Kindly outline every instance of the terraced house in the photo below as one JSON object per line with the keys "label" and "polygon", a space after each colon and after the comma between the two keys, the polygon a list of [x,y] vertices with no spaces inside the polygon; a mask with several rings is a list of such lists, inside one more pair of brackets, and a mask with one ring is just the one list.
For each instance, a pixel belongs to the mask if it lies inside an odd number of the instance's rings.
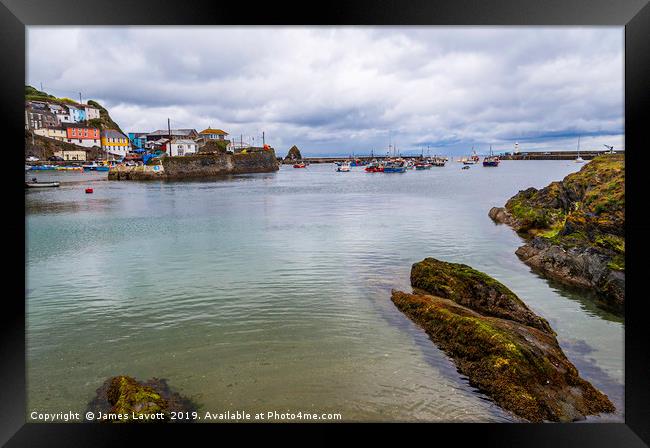
{"label": "terraced house", "polygon": [[95,146],[100,147],[100,133],[99,129],[74,123],[65,123],[62,125],[66,132],[66,142],[89,148]]}
{"label": "terraced house", "polygon": [[55,114],[51,112],[46,103],[40,102],[32,101],[25,104],[25,127],[32,130],[58,126],[60,122]]}
{"label": "terraced house", "polygon": [[104,130],[101,134],[101,148],[111,154],[124,157],[130,149],[131,146],[128,137],[116,130]]}
{"label": "terraced house", "polygon": [[52,127],[50,128],[45,128],[35,129],[34,134],[64,142],[67,142],[67,133],[65,128],[61,127]]}

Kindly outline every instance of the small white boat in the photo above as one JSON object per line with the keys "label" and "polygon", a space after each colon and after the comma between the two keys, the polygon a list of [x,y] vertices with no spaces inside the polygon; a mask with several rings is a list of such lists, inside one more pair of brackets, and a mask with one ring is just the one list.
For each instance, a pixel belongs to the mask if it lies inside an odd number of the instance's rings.
{"label": "small white boat", "polygon": [[576,163],[583,163],[584,161],[585,160],[581,158],[580,153],[580,148],[579,150],[580,144],[580,136],[578,139],[577,151],[578,155],[576,159],[575,160]]}
{"label": "small white boat", "polygon": [[338,172],[350,172],[350,163],[343,163],[335,169]]}
{"label": "small white boat", "polygon": [[38,182],[36,178],[34,178],[30,181],[25,183],[25,187],[28,188],[47,188],[58,187],[60,186],[59,182]]}

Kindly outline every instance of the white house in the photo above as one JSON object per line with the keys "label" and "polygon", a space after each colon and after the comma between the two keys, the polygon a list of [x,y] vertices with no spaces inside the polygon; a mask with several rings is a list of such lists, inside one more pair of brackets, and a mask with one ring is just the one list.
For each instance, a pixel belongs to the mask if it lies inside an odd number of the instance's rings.
{"label": "white house", "polygon": [[86,119],[86,120],[99,119],[100,117],[100,110],[91,106],[85,105]]}
{"label": "white house", "polygon": [[197,144],[195,141],[188,139],[173,139],[169,144],[170,151],[169,154],[171,156],[181,156],[193,154],[197,153]]}
{"label": "white house", "polygon": [[64,106],[54,103],[48,103],[48,106],[51,112],[56,115],[60,123],[73,123],[75,122],[68,108]]}

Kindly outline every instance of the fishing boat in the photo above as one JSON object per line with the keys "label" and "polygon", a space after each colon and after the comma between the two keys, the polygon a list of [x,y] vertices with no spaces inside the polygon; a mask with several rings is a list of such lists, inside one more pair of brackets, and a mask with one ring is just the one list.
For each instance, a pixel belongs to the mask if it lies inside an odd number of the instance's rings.
{"label": "fishing boat", "polygon": [[25,182],[25,187],[28,188],[44,188],[59,187],[59,182],[38,182],[36,178],[32,178],[32,180],[28,182]]}
{"label": "fishing boat", "polygon": [[350,172],[350,163],[344,163],[342,164],[336,168],[336,171],[339,172]]}
{"label": "fishing boat", "polygon": [[442,157],[433,157],[435,158],[431,159],[431,165],[434,166],[440,167],[444,167],[446,162],[446,159]]}
{"label": "fishing boat", "polygon": [[86,171],[109,171],[111,162],[109,161],[98,163],[95,161],[91,162],[93,163],[83,165],[83,170]]}
{"label": "fishing boat", "polygon": [[383,172],[385,167],[381,164],[377,162],[373,162],[371,163],[365,167],[365,171],[371,173],[379,172]]}
{"label": "fishing boat", "polygon": [[499,164],[500,160],[498,156],[494,156],[492,152],[492,148],[490,145],[490,155],[484,158],[483,161],[483,166],[486,167],[497,167]]}
{"label": "fishing boat", "polygon": [[473,147],[472,150],[472,154],[469,156],[460,160],[466,165],[470,165],[477,164],[480,160],[479,156],[477,154]]}
{"label": "fishing boat", "polygon": [[306,164],[304,162],[300,162],[295,164],[294,163],[293,168],[306,168]]}
{"label": "fishing boat", "polygon": [[82,167],[74,166],[57,166],[55,169],[55,170],[60,171],[82,171],[83,169]]}
{"label": "fishing boat", "polygon": [[31,167],[31,170],[54,170],[56,167],[53,165],[35,165]]}
{"label": "fishing boat", "polygon": [[578,154],[576,159],[575,160],[576,163],[583,163],[584,161],[585,160],[581,158],[580,153],[580,136],[578,139],[577,152]]}
{"label": "fishing boat", "polygon": [[414,166],[416,170],[424,170],[431,169],[433,165],[430,162],[426,161],[422,161],[415,163],[415,165]]}
{"label": "fishing boat", "polygon": [[384,167],[383,172],[386,173],[402,173],[406,172],[406,166],[404,162],[405,161],[389,161],[384,164]]}

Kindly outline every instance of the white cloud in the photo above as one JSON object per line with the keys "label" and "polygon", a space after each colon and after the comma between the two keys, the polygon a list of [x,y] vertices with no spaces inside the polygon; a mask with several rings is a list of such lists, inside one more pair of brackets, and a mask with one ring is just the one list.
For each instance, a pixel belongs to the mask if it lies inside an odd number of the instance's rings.
{"label": "white cloud", "polygon": [[464,151],[472,145],[510,149],[515,139],[530,149],[573,148],[579,134],[585,147],[610,143],[621,149],[623,142],[623,28],[506,27],[28,27],[28,83],[60,96],[94,98],[109,108],[112,116],[126,131],[148,131],[165,127],[169,116],[176,127],[222,127],[234,135],[260,135],[265,130],[268,140],[281,153],[295,143],[307,153],[376,151],[387,146],[389,130],[401,148],[417,150],[423,146],[444,147],[443,152]]}

